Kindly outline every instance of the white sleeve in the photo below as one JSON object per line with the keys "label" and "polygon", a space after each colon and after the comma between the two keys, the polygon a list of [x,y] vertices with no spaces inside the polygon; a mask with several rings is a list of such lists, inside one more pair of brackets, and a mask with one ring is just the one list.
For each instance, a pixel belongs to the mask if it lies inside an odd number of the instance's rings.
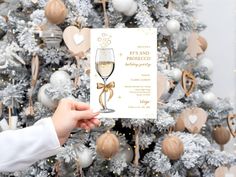
{"label": "white sleeve", "polygon": [[57,154],[61,147],[58,138],[53,124],[51,118],[46,118],[38,121],[32,126],[25,128],[17,130],[8,130],[0,133],[0,172],[11,172],[24,169],[39,160]]}

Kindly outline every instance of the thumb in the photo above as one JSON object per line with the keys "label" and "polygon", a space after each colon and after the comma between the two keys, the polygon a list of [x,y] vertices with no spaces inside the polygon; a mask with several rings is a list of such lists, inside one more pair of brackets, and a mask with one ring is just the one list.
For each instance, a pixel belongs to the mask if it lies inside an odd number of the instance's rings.
{"label": "thumb", "polygon": [[89,119],[91,119],[95,117],[100,113],[98,112],[94,112],[91,110],[85,110],[83,111],[73,111],[74,116],[76,120]]}

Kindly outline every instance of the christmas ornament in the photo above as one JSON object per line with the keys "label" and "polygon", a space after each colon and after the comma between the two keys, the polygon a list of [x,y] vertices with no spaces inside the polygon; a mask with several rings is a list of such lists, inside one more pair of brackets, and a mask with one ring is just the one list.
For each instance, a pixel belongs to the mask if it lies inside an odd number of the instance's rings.
{"label": "christmas ornament", "polygon": [[67,15],[67,10],[65,4],[60,0],[49,0],[47,4],[46,3],[45,12],[45,16],[47,17],[48,21],[54,24],[60,24],[60,23],[64,22],[65,19]]}
{"label": "christmas ornament", "polygon": [[203,53],[203,51],[201,47],[201,45],[199,41],[199,35],[197,33],[193,32],[194,33],[191,33],[188,39],[188,46],[186,50],[186,51],[191,57],[196,58],[197,58],[197,56]]}
{"label": "christmas ornament", "polygon": [[229,129],[230,129],[230,131],[234,138],[235,136],[236,138],[236,114],[232,114],[228,115],[227,121]]}
{"label": "christmas ornament", "polygon": [[215,170],[215,177],[236,177],[236,166],[226,167],[221,166],[219,167]]}
{"label": "christmas ornament", "polygon": [[196,81],[195,77],[192,75],[193,74],[187,71],[183,71],[182,74],[182,86],[185,92],[186,96],[189,96],[192,92],[194,88],[196,83]]}
{"label": "christmas ornament", "polygon": [[216,104],[217,98],[214,93],[210,92],[208,92],[204,94],[203,97],[203,101],[206,105],[210,106],[214,106],[215,102]]}
{"label": "christmas ornament", "polygon": [[179,117],[178,119],[177,117],[176,123],[174,127],[174,130],[177,131],[184,131],[185,130],[185,126],[184,122],[183,117]]}
{"label": "christmas ornament", "polygon": [[184,120],[184,124],[188,131],[192,133],[199,133],[204,124],[206,123],[208,115],[203,109],[196,107],[194,108],[188,108],[182,111],[182,112],[179,117],[183,119]]}
{"label": "christmas ornament", "polygon": [[167,31],[171,34],[172,34],[176,33],[180,31],[180,24],[177,20],[173,19],[172,19],[168,21],[166,25]]}
{"label": "christmas ornament", "polygon": [[112,0],[112,4],[115,10],[119,12],[126,12],[130,10],[134,2],[133,0]]}
{"label": "christmas ornament", "polygon": [[32,96],[33,98],[33,92],[35,88],[37,82],[39,71],[39,59],[37,55],[35,53],[32,58],[31,65],[31,87],[29,91],[29,105],[26,109],[26,113],[27,117],[33,117],[34,113],[33,105],[33,101]]}
{"label": "christmas ornament", "polygon": [[76,151],[77,158],[76,162],[77,160],[77,165],[82,168],[86,168],[90,166],[93,162],[93,151],[90,149],[86,147],[81,151]]}
{"label": "christmas ornament", "polygon": [[108,131],[109,132],[107,132],[103,134],[99,137],[98,138],[96,142],[96,147],[97,153],[106,159],[109,159],[118,153],[120,146],[119,140],[118,139],[116,135]]}
{"label": "christmas ornament", "polygon": [[120,149],[120,151],[116,156],[124,158],[126,161],[128,163],[132,161],[134,156],[134,152],[131,146],[127,144],[125,146]]}
{"label": "christmas ornament", "polygon": [[138,8],[137,2],[133,1],[133,2],[129,10],[123,12],[124,15],[128,16],[132,16],[137,12],[137,8]]}
{"label": "christmas ornament", "polygon": [[168,78],[164,75],[162,73],[158,72],[157,75],[157,83],[158,87],[157,92],[157,99],[160,100],[167,95],[170,88],[170,84]]}
{"label": "christmas ornament", "polygon": [[184,152],[184,146],[182,141],[177,136],[169,135],[163,140],[162,145],[162,151],[169,159],[173,160],[177,160],[181,157]]}
{"label": "christmas ornament", "polygon": [[32,58],[31,65],[31,78],[32,76],[31,81],[31,86],[33,87],[32,89],[34,88],[37,82],[39,71],[39,59],[37,55],[35,53]]}
{"label": "christmas ornament", "polygon": [[135,133],[134,138],[135,141],[135,145],[134,149],[135,147],[134,153],[135,151],[135,155],[133,163],[136,169],[136,173],[135,171],[136,175],[135,176],[139,173],[137,169],[138,169],[140,156],[140,142],[139,144],[140,135],[141,127],[139,126],[134,128]]}
{"label": "christmas ornament", "polygon": [[207,73],[210,74],[212,74],[214,65],[213,66],[213,62],[209,59],[205,57],[201,59],[198,65],[200,67],[206,68],[207,69]]}
{"label": "christmas ornament", "polygon": [[39,89],[38,96],[38,101],[42,103],[45,107],[52,109],[55,109],[57,106],[58,102],[51,99],[50,96],[47,95],[45,91],[46,89],[50,89],[51,85],[50,84],[46,84],[44,85]]}
{"label": "christmas ornament", "polygon": [[187,40],[186,33],[185,32],[181,32],[177,35],[179,36],[176,36],[176,40],[177,50],[180,51],[185,51],[187,48]]}
{"label": "christmas ornament", "polygon": [[66,45],[72,53],[76,58],[80,58],[84,57],[84,53],[88,51],[90,48],[90,29],[87,28],[79,29],[77,27],[73,26],[70,26],[66,28],[63,33],[63,38]]}
{"label": "christmas ornament", "polygon": [[59,87],[68,86],[72,85],[71,78],[70,80],[70,76],[67,72],[63,71],[57,71],[53,73],[50,78],[50,84],[51,82],[52,86]]}
{"label": "christmas ornament", "polygon": [[175,81],[179,81],[181,79],[182,75],[182,71],[180,69],[176,68],[172,69],[168,75]]}
{"label": "christmas ornament", "polygon": [[[79,69],[80,65],[79,59],[84,58],[85,54],[90,48],[90,29],[86,28],[80,30],[76,27],[74,26],[70,26],[66,28],[63,33],[63,38],[66,45],[69,49],[69,50],[75,57],[77,62],[77,66]],[[78,75],[75,79],[75,83],[74,81],[75,86],[78,86],[79,84],[80,79]]]}
{"label": "christmas ornament", "polygon": [[208,44],[206,40],[206,39],[199,35],[198,40],[201,48],[204,53],[207,48]]}
{"label": "christmas ornament", "polygon": [[60,29],[57,25],[51,24],[47,24],[44,28],[44,29],[42,33],[42,38],[47,47],[50,48],[54,47],[59,48],[60,46],[60,44],[62,40],[62,32],[61,27]]}
{"label": "christmas ornament", "polygon": [[228,130],[224,127],[220,126],[218,126],[214,128],[212,132],[212,137],[219,145],[223,145],[228,143],[230,139],[231,135],[229,131],[230,130]]}

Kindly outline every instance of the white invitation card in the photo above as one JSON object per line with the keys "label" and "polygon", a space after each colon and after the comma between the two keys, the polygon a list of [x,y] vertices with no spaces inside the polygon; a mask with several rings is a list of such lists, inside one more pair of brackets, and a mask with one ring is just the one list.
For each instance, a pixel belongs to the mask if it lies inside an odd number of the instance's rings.
{"label": "white invitation card", "polygon": [[136,119],[141,118],[152,119],[156,118],[157,112],[157,34],[157,30],[153,28],[126,28],[122,29],[91,29],[91,37],[90,76],[90,104],[92,108],[99,109],[100,113],[99,117],[110,118],[134,118]]}

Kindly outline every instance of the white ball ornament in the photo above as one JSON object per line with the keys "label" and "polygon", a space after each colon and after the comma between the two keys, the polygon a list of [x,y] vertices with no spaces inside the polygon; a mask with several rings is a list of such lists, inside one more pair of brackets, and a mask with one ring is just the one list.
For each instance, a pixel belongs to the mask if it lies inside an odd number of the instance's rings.
{"label": "white ball ornament", "polygon": [[116,154],[119,156],[125,159],[127,163],[131,162],[133,160],[134,154],[133,150],[131,146],[127,144],[126,146],[125,144],[125,148],[124,146],[119,153],[120,154]]}
{"label": "white ball ornament", "polygon": [[58,87],[64,86],[67,85],[71,85],[72,83],[70,77],[70,76],[67,72],[63,71],[57,71],[53,73],[50,78],[50,82],[53,86]]}
{"label": "white ball ornament", "polygon": [[49,88],[50,87],[52,86],[50,84],[46,84],[44,85],[39,89],[38,96],[38,101],[42,103],[45,107],[52,109],[56,108],[58,103],[57,101],[53,101],[45,92],[45,90]]}
{"label": "white ball ornament", "polygon": [[180,69],[176,68],[172,70],[171,70],[169,74],[170,77],[175,81],[179,81],[181,79],[182,75],[182,71]]}
{"label": "white ball ornament", "polygon": [[124,15],[128,16],[132,16],[137,12],[137,8],[138,8],[137,2],[133,1],[132,5],[128,11],[123,12],[124,14]]}
{"label": "white ball ornament", "polygon": [[78,165],[82,168],[86,168],[90,166],[93,162],[93,151],[90,149],[86,147],[81,151],[77,151],[77,159],[78,157],[77,161]]}
{"label": "white ball ornament", "polygon": [[172,19],[168,21],[166,25],[167,31],[171,34],[172,34],[176,33],[180,31],[180,24],[177,20],[173,19]]}
{"label": "white ball ornament", "polygon": [[125,12],[129,11],[129,9],[133,6],[131,5],[135,2],[132,0],[112,0],[112,3],[115,10],[119,12]]}
{"label": "white ball ornament", "polygon": [[200,68],[201,67],[203,67],[207,68],[207,72],[208,74],[212,74],[214,65],[213,66],[213,62],[208,58],[202,58],[199,63]]}
{"label": "white ball ornament", "polygon": [[214,106],[212,105],[216,104],[217,98],[214,93],[210,92],[208,92],[204,94],[203,97],[203,102],[209,106]]}

